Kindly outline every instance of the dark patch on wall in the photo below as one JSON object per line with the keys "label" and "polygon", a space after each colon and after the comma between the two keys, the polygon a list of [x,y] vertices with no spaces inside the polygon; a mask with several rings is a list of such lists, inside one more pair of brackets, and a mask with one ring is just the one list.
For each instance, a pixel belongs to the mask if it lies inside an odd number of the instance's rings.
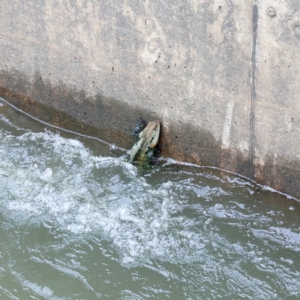
{"label": "dark patch on wall", "polygon": [[[0,96],[4,98],[24,111],[46,122],[77,132],[97,137],[124,148],[129,149],[135,141],[132,134],[138,116],[148,121],[160,119],[162,125],[160,143],[161,156],[170,157],[182,161],[203,165],[213,166],[229,170],[245,176],[249,175],[249,158],[242,153],[233,149],[222,149],[221,141],[216,140],[210,132],[197,128],[191,124],[181,123],[176,123],[169,119],[162,122],[161,118],[155,113],[126,104],[111,98],[107,98],[102,95],[88,96],[85,91],[68,88],[65,84],[60,83],[53,87],[49,81],[43,79],[41,75],[37,73],[33,80],[16,71],[12,73],[1,71],[0,76]],[[256,174],[256,178],[259,183],[268,185],[283,192],[288,193],[300,198],[299,184],[300,172],[300,164],[283,161],[275,165],[272,158],[267,158],[264,166],[252,166]]]}
{"label": "dark patch on wall", "polygon": [[300,197],[300,161],[291,161],[283,157],[279,159],[272,155],[267,155],[263,165],[259,164],[255,165],[256,181],[261,184],[269,186],[277,190],[288,194],[293,195],[299,199]]}
{"label": "dark patch on wall", "polygon": [[221,141],[217,141],[210,132],[197,128],[189,124],[178,124],[170,122],[167,129],[167,132],[163,131],[161,139],[161,148],[163,156],[175,158],[176,160],[188,162],[202,165],[213,166],[226,169],[238,173],[247,177],[248,171],[248,157],[244,157],[241,152],[226,149],[222,149]]}
{"label": "dark patch on wall", "polygon": [[[85,91],[67,88],[65,84],[61,83],[54,87],[48,80],[44,80],[41,74],[36,73],[33,81],[28,80],[25,76],[16,71],[14,73],[2,72],[0,82],[0,86],[7,87],[0,89],[0,95],[21,109],[42,120],[57,126],[100,138],[124,148],[129,149],[135,141],[132,134],[137,118],[140,117],[148,121],[161,118],[152,112],[134,107],[111,98],[107,98],[99,94],[92,97],[87,95]],[[243,157],[241,153],[222,149],[221,142],[216,140],[211,133],[185,123],[177,124],[168,119],[168,126],[162,123],[160,146],[161,154],[165,157],[170,157],[180,161],[184,161],[202,165],[214,166],[230,170],[245,176],[248,174],[248,158]]]}
{"label": "dark patch on wall", "polygon": [[113,99],[107,98],[99,94],[92,97],[87,95],[83,90],[68,89],[67,86],[61,83],[54,87],[49,81],[43,79],[41,75],[37,73],[33,81],[28,80],[25,76],[17,72],[12,73],[2,72],[0,75],[0,96],[1,96],[24,111],[48,123],[81,133],[98,137],[105,140],[110,143],[114,143],[123,148],[130,148],[134,141],[131,132],[135,125],[136,119],[139,117],[149,120],[158,117],[138,109],[122,103]]}
{"label": "dark patch on wall", "polygon": [[92,136],[102,139],[111,143],[116,140],[118,141],[118,146],[126,148],[128,141],[121,133],[117,131],[112,129],[106,130],[102,128],[98,128],[94,126],[90,126],[79,120],[69,114],[62,111],[56,109],[50,106],[47,106],[38,101],[34,100],[33,99],[10,91],[6,89],[0,88],[0,96],[22,110],[39,119],[50,124],[85,135]]}

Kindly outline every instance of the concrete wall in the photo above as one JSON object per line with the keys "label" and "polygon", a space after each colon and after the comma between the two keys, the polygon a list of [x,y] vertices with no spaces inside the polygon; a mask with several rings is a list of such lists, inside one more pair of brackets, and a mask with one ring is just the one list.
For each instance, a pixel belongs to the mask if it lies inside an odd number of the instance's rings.
{"label": "concrete wall", "polygon": [[[164,126],[161,144],[162,155],[200,164],[212,165],[234,171],[277,189],[300,198],[299,182],[300,178],[300,103],[297,99],[300,95],[300,4],[298,0],[243,0],[199,0],[149,1],[43,0],[14,1],[2,0],[0,4],[0,95],[25,110],[50,122],[81,130],[77,120],[89,126],[91,133],[99,134],[110,142],[118,141],[121,146],[129,148],[133,140],[129,136],[137,117],[141,116],[148,120],[159,118]],[[40,104],[46,105],[49,109],[46,114]],[[61,114],[52,108],[67,114]]]}

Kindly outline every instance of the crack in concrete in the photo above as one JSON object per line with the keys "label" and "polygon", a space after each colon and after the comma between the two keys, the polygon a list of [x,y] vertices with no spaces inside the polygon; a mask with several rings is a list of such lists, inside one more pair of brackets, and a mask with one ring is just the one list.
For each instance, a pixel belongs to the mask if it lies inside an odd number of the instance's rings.
{"label": "crack in concrete", "polygon": [[251,71],[251,96],[250,119],[250,130],[249,153],[249,178],[254,179],[255,177],[254,163],[255,149],[255,142],[256,138],[255,133],[255,111],[256,89],[256,54],[257,36],[258,18],[258,14],[257,1],[255,0],[253,7],[252,30],[253,37],[252,50],[252,55],[251,62],[252,66]]}

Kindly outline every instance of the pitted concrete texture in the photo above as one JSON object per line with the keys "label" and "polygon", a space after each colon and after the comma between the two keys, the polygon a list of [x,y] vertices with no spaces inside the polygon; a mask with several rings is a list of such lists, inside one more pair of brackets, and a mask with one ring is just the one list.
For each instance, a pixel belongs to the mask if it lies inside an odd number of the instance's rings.
{"label": "pitted concrete texture", "polygon": [[268,1],[258,1],[258,13],[259,17],[257,34],[256,65],[256,93],[254,110],[255,114],[255,120],[253,146],[255,150],[254,162],[256,179],[266,184],[287,192],[292,191],[294,195],[300,196],[300,89],[300,74],[299,70],[300,64],[300,37],[298,33],[298,27],[300,23],[300,2],[296,0],[282,1]]}
{"label": "pitted concrete texture", "polygon": [[[212,165],[237,172],[300,198],[299,182],[300,174],[299,158],[300,146],[298,139],[300,129],[299,84],[299,55],[300,32],[299,5],[297,0],[281,1],[247,1],[204,0],[146,1],[43,0],[13,1],[2,0],[0,4],[0,79],[1,95],[41,118],[50,118],[39,109],[31,108],[33,101],[61,111],[91,127],[103,130],[105,138],[111,142],[118,135],[120,144],[129,148],[132,141],[129,136],[136,119],[140,116],[148,120],[159,119],[163,125],[161,143],[162,155],[195,163]],[[110,128],[114,134],[107,133]]]}

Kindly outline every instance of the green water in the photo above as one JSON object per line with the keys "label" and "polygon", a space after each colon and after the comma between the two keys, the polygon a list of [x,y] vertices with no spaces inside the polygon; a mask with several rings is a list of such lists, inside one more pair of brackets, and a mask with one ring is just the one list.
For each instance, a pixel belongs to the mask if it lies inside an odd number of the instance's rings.
{"label": "green water", "polygon": [[114,148],[102,143],[45,126],[15,111],[0,100],[0,259],[0,299],[300,299],[300,215],[298,203],[270,191],[257,192],[254,184],[240,178],[214,170],[185,166],[175,166],[167,161],[164,167],[140,169],[127,162],[123,156],[116,158]]}

